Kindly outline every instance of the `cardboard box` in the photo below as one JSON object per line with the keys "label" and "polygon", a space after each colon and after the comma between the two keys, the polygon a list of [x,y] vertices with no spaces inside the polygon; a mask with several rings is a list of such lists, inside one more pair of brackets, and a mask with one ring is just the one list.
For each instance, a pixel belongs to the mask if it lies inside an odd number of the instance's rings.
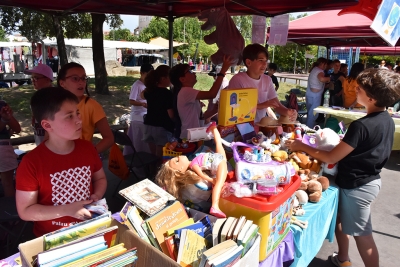
{"label": "cardboard box", "polygon": [[247,122],[254,121],[256,114],[257,107],[258,93],[257,89],[253,88],[245,88],[241,89],[227,89],[221,90],[220,95],[218,117],[218,124],[222,126],[228,126],[242,123]]}

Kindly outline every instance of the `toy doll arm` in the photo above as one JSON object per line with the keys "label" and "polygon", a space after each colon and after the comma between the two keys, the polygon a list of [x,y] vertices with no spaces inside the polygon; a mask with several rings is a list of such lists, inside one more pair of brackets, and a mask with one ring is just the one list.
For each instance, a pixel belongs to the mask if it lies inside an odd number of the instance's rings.
{"label": "toy doll arm", "polygon": [[204,173],[199,166],[200,165],[195,165],[191,166],[191,169],[200,177],[205,180],[209,182],[214,183],[214,179],[213,179]]}

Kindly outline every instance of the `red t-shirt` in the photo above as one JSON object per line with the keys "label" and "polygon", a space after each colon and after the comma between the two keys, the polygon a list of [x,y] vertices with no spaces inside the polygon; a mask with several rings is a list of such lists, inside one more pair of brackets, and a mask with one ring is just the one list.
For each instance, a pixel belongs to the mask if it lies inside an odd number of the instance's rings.
{"label": "red t-shirt", "polygon": [[[66,155],[59,155],[49,150],[43,142],[36,148],[24,156],[17,170],[16,177],[16,189],[23,191],[38,191],[38,198],[37,203],[43,205],[63,205],[72,203],[77,201],[88,200],[93,191],[91,176],[102,168],[102,163],[93,145],[88,141],[78,139],[74,141],[76,146],[73,151]],[[39,236],[54,231],[80,221],[81,220],[68,216],[46,221],[38,221],[34,222],[34,235]]]}

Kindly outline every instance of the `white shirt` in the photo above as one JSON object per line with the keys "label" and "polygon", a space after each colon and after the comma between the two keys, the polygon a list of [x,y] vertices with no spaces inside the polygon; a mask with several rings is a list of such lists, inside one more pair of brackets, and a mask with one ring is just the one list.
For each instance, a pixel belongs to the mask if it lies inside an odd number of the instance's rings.
{"label": "white shirt", "polygon": [[[242,72],[233,76],[229,83],[229,85],[227,88],[231,89],[248,88],[256,88],[258,91],[258,103],[262,103],[269,100],[276,98],[277,96],[271,77],[267,75],[262,74],[258,80],[252,78],[248,76],[247,72]],[[257,109],[255,118],[254,122],[257,123],[266,115],[267,108],[262,109]]]}
{"label": "white shirt", "polygon": [[[145,85],[139,80],[137,80],[131,87],[129,99],[143,103],[147,103],[146,99],[145,99],[140,96],[141,92],[145,89]],[[131,121],[143,121],[143,115],[147,114],[147,109],[144,107],[131,105]]]}
{"label": "white shirt", "polygon": [[187,129],[200,127],[200,116],[201,108],[200,101],[196,99],[197,95],[199,91],[193,88],[189,87],[182,87],[178,94],[177,101],[177,107],[179,115],[181,122],[181,131],[180,138],[187,138]]}

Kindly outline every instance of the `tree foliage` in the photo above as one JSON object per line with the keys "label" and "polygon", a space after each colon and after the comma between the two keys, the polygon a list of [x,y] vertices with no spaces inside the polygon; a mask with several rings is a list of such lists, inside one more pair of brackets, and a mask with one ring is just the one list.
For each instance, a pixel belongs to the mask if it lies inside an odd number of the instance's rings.
{"label": "tree foliage", "polygon": [[137,41],[138,39],[138,37],[133,36],[129,29],[125,29],[116,29],[110,30],[108,35],[106,36],[105,37],[106,40],[127,41]]}
{"label": "tree foliage", "polygon": [[6,37],[6,33],[3,28],[4,27],[0,26],[0,41],[8,41],[8,39]]}

